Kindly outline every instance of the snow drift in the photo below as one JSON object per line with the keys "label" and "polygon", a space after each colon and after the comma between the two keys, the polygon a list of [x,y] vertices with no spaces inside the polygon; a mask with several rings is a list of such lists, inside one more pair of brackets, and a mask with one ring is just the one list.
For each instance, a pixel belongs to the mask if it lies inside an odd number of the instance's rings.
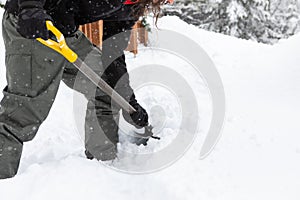
{"label": "snow drift", "polygon": [[[49,116],[34,140],[25,144],[19,172],[15,178],[0,181],[0,200],[81,199],[97,200],[102,199],[143,199],[147,200],[160,199],[186,199],[193,200],[206,199],[210,200],[221,199],[236,200],[271,199],[280,199],[298,200],[300,196],[299,188],[300,182],[300,164],[299,157],[300,153],[298,120],[300,111],[300,56],[300,34],[296,35],[273,46],[265,45],[205,31],[185,23],[176,17],[165,17],[159,20],[159,28],[177,31],[191,38],[205,49],[215,63],[222,78],[225,89],[227,105],[227,116],[222,137],[217,146],[210,156],[204,160],[199,160],[200,149],[210,120],[210,103],[205,86],[201,82],[194,86],[200,96],[198,100],[202,121],[197,139],[185,155],[173,165],[161,171],[155,173],[142,175],[134,175],[117,172],[94,160],[86,160],[83,153],[83,145],[73,120],[65,120],[73,118],[73,110],[70,104],[74,93],[62,83],[56,100]],[[176,64],[171,60],[167,60],[154,52],[145,50],[140,52],[135,59],[130,53],[127,57],[129,70],[143,62],[165,62]],[[1,40],[0,81],[1,88],[5,86],[4,46]],[[132,150],[155,150],[154,140],[149,147],[142,147]],[[143,101],[143,93],[139,92],[137,97]],[[127,148],[137,148],[131,145]]]}

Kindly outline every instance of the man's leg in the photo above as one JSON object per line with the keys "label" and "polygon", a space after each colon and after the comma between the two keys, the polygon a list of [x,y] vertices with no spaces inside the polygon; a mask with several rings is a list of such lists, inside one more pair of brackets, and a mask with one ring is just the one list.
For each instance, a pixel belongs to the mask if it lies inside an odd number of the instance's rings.
{"label": "man's leg", "polygon": [[[118,123],[119,109],[115,106],[111,104],[111,98],[99,89],[71,64],[68,64],[65,69],[63,75],[63,80],[68,86],[85,95],[88,101],[88,102],[85,120],[85,146],[87,151],[94,157],[99,160],[111,160],[116,158],[118,138]],[[101,77],[104,71],[101,59],[101,51],[97,48],[86,38],[82,32],[77,31],[73,37],[67,38],[67,42],[71,49],[73,49],[84,62],[90,67]]]}
{"label": "man's leg", "polygon": [[106,70],[105,71],[103,77],[111,86],[135,108],[137,112],[130,115],[124,111],[122,113],[125,120],[129,123],[133,125],[138,128],[144,127],[148,125],[148,116],[146,110],[138,103],[133,90],[130,85],[129,76],[127,69],[125,58],[124,51],[127,47],[130,40],[131,30],[132,26],[134,25],[135,21],[104,21],[103,26],[103,52],[102,59]]}
{"label": "man's leg", "polygon": [[6,52],[5,56],[7,77],[7,86],[3,91],[4,97],[1,102],[0,115],[0,179],[7,178],[14,176],[17,172],[22,151],[22,147],[23,143],[32,140],[36,134],[40,125],[46,118],[52,105],[58,89],[59,83],[61,79],[63,68],[66,62],[64,58],[54,51],[34,40],[26,39],[20,36],[16,29],[16,25],[17,19],[14,15],[5,13],[3,17],[3,36]]}

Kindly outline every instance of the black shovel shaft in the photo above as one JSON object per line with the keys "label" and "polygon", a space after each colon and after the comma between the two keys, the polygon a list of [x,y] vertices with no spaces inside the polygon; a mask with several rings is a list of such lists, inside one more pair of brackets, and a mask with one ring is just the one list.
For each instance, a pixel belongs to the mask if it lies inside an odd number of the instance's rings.
{"label": "black shovel shaft", "polygon": [[76,68],[80,71],[90,80],[99,88],[108,95],[120,106],[127,112],[130,114],[137,111],[121,96],[109,85],[97,74],[79,58],[76,58],[78,59],[74,62],[73,63]]}

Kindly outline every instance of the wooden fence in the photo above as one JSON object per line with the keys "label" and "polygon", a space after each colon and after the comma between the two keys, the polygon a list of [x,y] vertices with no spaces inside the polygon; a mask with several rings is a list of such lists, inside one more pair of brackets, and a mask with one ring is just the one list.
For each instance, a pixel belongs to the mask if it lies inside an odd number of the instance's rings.
{"label": "wooden fence", "polygon": [[[147,46],[148,40],[148,31],[145,29],[140,21],[138,21],[133,27],[132,32],[130,38],[130,42],[126,50],[130,51],[136,55],[138,52],[138,43],[141,43]],[[91,41],[94,44],[101,48],[102,46],[103,25],[103,21],[101,20],[99,21],[81,26],[80,28]]]}

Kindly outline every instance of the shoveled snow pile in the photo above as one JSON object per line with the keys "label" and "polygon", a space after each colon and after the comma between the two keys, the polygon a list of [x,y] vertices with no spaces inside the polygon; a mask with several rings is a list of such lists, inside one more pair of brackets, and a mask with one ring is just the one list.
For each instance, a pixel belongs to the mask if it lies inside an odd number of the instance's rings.
{"label": "shoveled snow pile", "polygon": [[[300,196],[299,188],[300,182],[300,152],[299,135],[300,129],[298,123],[300,108],[300,55],[300,34],[296,35],[273,46],[264,45],[202,30],[187,24],[176,17],[165,17],[159,20],[159,28],[173,30],[181,33],[192,39],[204,48],[216,65],[224,84],[226,96],[227,108],[226,119],[222,137],[215,149],[205,160],[199,160],[200,149],[211,117],[211,103],[208,97],[208,93],[202,80],[193,80],[194,75],[186,73],[197,94],[201,120],[198,137],[186,154],[179,160],[168,168],[151,174],[135,175],[118,172],[109,168],[94,160],[90,161],[85,158],[83,153],[84,147],[75,124],[72,105],[73,92],[62,83],[56,100],[48,118],[41,127],[35,139],[25,144],[19,172],[17,176],[12,179],[0,180],[0,200],[45,200],[86,199],[90,200],[107,199],[120,199],[124,200],[143,199],[148,200],[161,199],[180,200],[184,199],[193,200],[205,199],[210,200],[224,199],[228,200],[279,199],[299,200]],[[129,70],[141,64],[150,63],[167,63],[172,66],[178,64],[173,60],[155,53],[155,50],[141,50],[135,59],[131,54],[127,53],[128,66]],[[0,49],[0,85],[2,89],[5,85],[4,45],[1,39]],[[152,141],[148,147],[126,146],[132,151],[151,151],[165,144]],[[137,95],[143,104],[148,104],[144,100],[145,91],[138,91]],[[169,103],[167,98],[162,98],[167,94],[161,94],[159,98],[164,101],[161,103],[173,105],[172,98]],[[177,119],[169,117],[174,120],[167,125],[172,129]],[[169,138],[167,134],[163,138],[165,142]]]}

